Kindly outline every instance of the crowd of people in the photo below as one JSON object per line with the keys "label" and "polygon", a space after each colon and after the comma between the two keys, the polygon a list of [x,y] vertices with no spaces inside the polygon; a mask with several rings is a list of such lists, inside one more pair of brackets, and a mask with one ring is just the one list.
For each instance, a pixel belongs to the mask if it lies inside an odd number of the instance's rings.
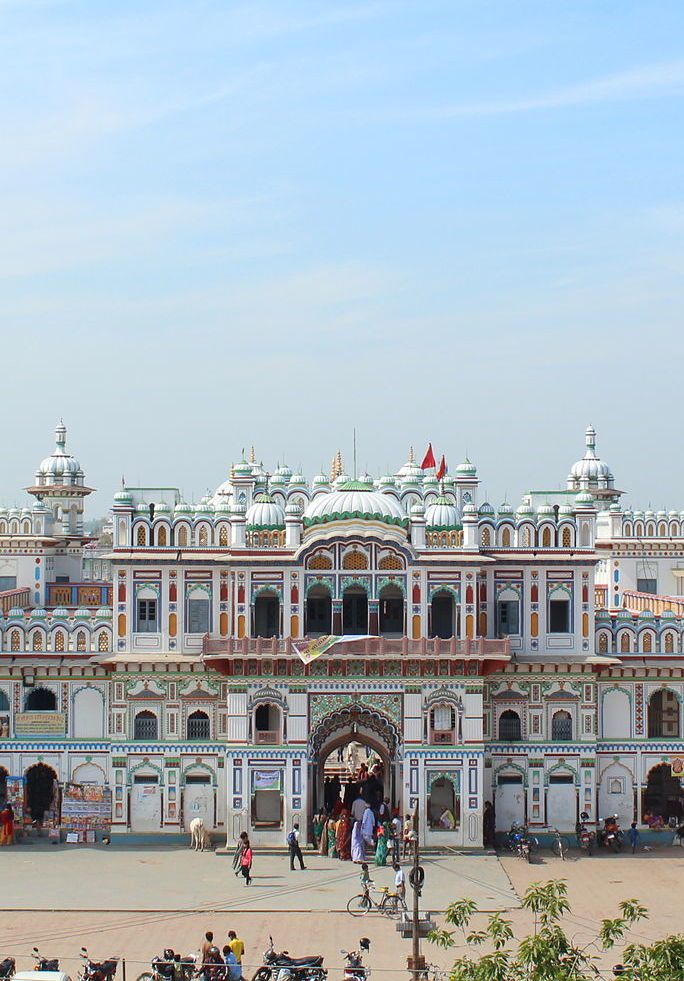
{"label": "crowd of people", "polygon": [[233,981],[241,981],[242,975],[242,961],[245,950],[244,942],[239,938],[234,930],[229,930],[227,936],[227,940],[220,950],[215,940],[213,932],[207,931],[201,947],[200,956],[201,965],[200,974],[203,981]]}
{"label": "crowd of people", "polygon": [[379,761],[370,766],[363,762],[344,785],[337,775],[325,779],[323,791],[324,809],[315,816],[312,823],[313,842],[321,855],[362,864],[371,856],[376,866],[387,866],[390,850],[392,865],[398,863],[401,855],[411,854],[416,838],[410,814],[402,820],[400,809],[391,807],[390,799],[383,795],[383,767]]}

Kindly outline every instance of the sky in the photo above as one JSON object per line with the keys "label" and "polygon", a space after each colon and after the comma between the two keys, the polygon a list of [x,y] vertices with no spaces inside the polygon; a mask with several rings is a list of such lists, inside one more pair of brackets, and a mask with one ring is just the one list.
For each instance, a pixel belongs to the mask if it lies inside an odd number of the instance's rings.
{"label": "sky", "polygon": [[18,504],[62,417],[89,485],[99,489],[88,510],[91,517],[105,512],[123,476],[131,485],[178,486],[191,501],[217,485],[251,444],[270,472],[283,461],[313,477],[340,447],[348,470],[355,427],[359,468],[379,475],[404,463],[411,443],[421,456],[429,440],[453,470],[466,454],[477,464],[486,498],[516,502],[529,487],[561,487],[572,462],[583,455],[586,424],[598,429],[598,447],[632,506],[684,508],[684,454],[679,450],[684,249],[684,4],[654,0],[319,0],[216,0],[0,0],[0,410],[4,422],[0,501]]}

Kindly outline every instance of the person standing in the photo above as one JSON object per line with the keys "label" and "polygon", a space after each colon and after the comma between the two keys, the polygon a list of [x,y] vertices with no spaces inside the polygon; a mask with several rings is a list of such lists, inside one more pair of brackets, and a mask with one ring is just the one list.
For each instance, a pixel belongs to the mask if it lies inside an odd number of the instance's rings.
{"label": "person standing", "polygon": [[232,951],[238,964],[241,966],[245,950],[244,942],[239,938],[234,930],[230,930],[228,933],[228,945]]}
{"label": "person standing", "polygon": [[245,886],[249,886],[252,880],[251,869],[253,862],[253,852],[248,838],[246,836],[244,843],[244,847],[240,859],[240,865],[241,873],[245,880]]}
{"label": "person standing", "polygon": [[248,839],[247,833],[243,831],[240,835],[237,842],[233,857],[233,867],[236,878],[241,872],[241,856],[244,849],[245,843]]}
{"label": "person standing", "polygon": [[629,835],[632,853],[633,855],[636,852],[640,838],[640,834],[638,830],[636,822],[632,822],[630,828]]}
{"label": "person standing", "polygon": [[367,807],[363,815],[361,822],[361,833],[365,844],[369,849],[373,847],[376,822],[375,815],[371,807]]}
{"label": "person standing", "polygon": [[402,821],[399,813],[395,813],[391,823],[392,835],[392,842],[393,854],[392,859],[393,865],[398,864],[400,860],[400,848],[402,836]]}
{"label": "person standing", "polygon": [[299,843],[300,832],[298,822],[295,822],[292,829],[287,836],[287,842],[289,850],[290,870],[294,871],[295,867],[294,863],[296,857],[300,864],[300,871],[306,868]]}
{"label": "person standing", "polygon": [[400,898],[405,901],[406,889],[405,878],[405,874],[399,863],[395,862],[393,866],[395,874],[395,891]]}
{"label": "person standing", "polygon": [[227,971],[227,977],[228,981],[241,981],[242,975],[241,967],[237,960],[235,955],[230,946],[231,945],[225,944],[222,951],[224,961]]}
{"label": "person standing", "polygon": [[209,953],[213,946],[213,940],[214,936],[212,931],[207,931],[205,934],[205,938],[201,946],[200,959],[202,967],[200,974],[206,978],[206,967],[211,963]]}

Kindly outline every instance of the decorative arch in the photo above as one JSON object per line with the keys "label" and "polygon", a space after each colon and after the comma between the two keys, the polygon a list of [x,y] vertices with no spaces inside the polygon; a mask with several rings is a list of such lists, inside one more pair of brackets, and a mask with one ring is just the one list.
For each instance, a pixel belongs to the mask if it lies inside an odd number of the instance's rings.
{"label": "decorative arch", "polygon": [[343,570],[364,570],[369,568],[369,558],[365,550],[360,549],[356,546],[353,546],[347,550],[343,556],[342,563]]}
{"label": "decorative arch", "polygon": [[504,776],[508,774],[516,773],[522,775],[524,788],[528,788],[528,771],[522,766],[513,762],[505,761],[497,768],[492,770],[492,776],[493,783],[494,787],[499,776]]}
{"label": "decorative arch", "polygon": [[276,597],[281,604],[283,602],[282,589],[280,586],[273,584],[264,584],[257,587],[254,587],[252,591],[252,601],[254,602],[258,596],[265,595],[270,595]]}
{"label": "decorative arch", "polygon": [[439,593],[445,592],[451,594],[456,603],[460,602],[460,594],[458,588],[448,584],[439,584],[432,587],[429,594],[429,601],[431,602],[434,596]]}
{"label": "decorative arch", "polygon": [[404,568],[403,558],[396,553],[392,552],[381,558],[378,564],[378,569],[382,571],[391,570],[402,571]]}
{"label": "decorative arch", "polygon": [[309,738],[309,759],[317,763],[320,754],[325,745],[338,730],[354,732],[354,727],[362,727],[374,733],[385,747],[394,760],[402,757],[402,741],[398,727],[382,713],[358,702],[350,702],[349,705],[330,713],[322,718],[314,727]]}
{"label": "decorative arch", "polygon": [[145,759],[129,768],[127,782],[129,786],[133,786],[135,773],[141,770],[151,770],[157,773],[159,777],[159,785],[164,786],[164,770],[162,765],[159,765]]}
{"label": "decorative arch", "polygon": [[310,556],[306,568],[314,570],[331,570],[333,567],[333,561],[330,555],[319,549]]}
{"label": "decorative arch", "polygon": [[545,786],[549,785],[551,775],[555,773],[564,773],[572,775],[575,786],[579,785],[579,773],[564,761],[560,761],[549,768],[544,775],[544,782]]}
{"label": "decorative arch", "polygon": [[211,778],[211,787],[217,787],[217,776],[215,770],[209,765],[203,762],[194,762],[189,764],[181,771],[180,778],[180,786],[185,786],[188,775],[192,775],[193,772],[200,771],[208,773]]}
{"label": "decorative arch", "polygon": [[309,580],[306,585],[305,593],[308,595],[312,589],[319,587],[327,590],[332,598],[334,591],[334,583],[329,579],[322,577],[316,577],[316,578]]}
{"label": "decorative arch", "polygon": [[406,592],[406,586],[403,577],[398,577],[394,578],[390,577],[381,577],[376,584],[378,598],[386,587],[397,587],[405,598]]}

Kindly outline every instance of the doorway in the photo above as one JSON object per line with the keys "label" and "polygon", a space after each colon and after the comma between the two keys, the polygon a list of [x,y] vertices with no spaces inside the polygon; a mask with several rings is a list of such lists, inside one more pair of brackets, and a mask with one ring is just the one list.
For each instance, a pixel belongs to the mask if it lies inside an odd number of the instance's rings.
{"label": "doorway", "polygon": [[270,593],[264,593],[257,597],[254,604],[254,636],[266,638],[276,637],[280,636],[280,603],[278,597]]}
{"label": "doorway", "polygon": [[549,778],[549,784],[547,792],[546,822],[549,827],[558,829],[562,831],[573,831],[577,821],[577,792],[572,774],[552,774]]}
{"label": "doorway", "polygon": [[455,620],[454,615],[455,607],[453,595],[446,591],[442,591],[435,594],[432,599],[431,608],[432,615],[431,620],[431,636],[443,639],[449,639],[455,636]]}
{"label": "doorway", "polygon": [[504,774],[497,777],[495,801],[496,831],[509,831],[512,825],[525,823],[525,790],[523,784],[523,778],[521,774]]}
{"label": "doorway", "polygon": [[162,822],[162,798],[159,777],[155,775],[136,774],[133,778],[133,783],[130,794],[130,808],[129,821],[131,832],[159,832]]}
{"label": "doorway", "polygon": [[672,775],[670,763],[662,763],[654,767],[649,771],[646,788],[643,795],[642,820],[649,813],[653,816],[662,817],[666,824],[672,818],[680,822],[684,814],[684,793],[679,778]]}
{"label": "doorway", "polygon": [[201,818],[207,831],[213,830],[215,825],[214,816],[214,793],[211,783],[211,778],[209,774],[186,775],[183,796],[183,822],[186,831],[190,831],[190,822],[196,818]]}
{"label": "doorway", "polygon": [[30,690],[25,701],[25,711],[55,711],[57,707],[56,695],[53,691],[42,687],[38,687]]}
{"label": "doorway", "polygon": [[379,600],[379,632],[381,636],[399,638],[403,636],[405,631],[404,624],[404,599],[402,591],[398,586],[388,585],[381,592]]}
{"label": "doorway", "polygon": [[325,587],[315,586],[309,592],[306,603],[306,634],[310,637],[329,635],[332,631],[332,600],[329,592]]}
{"label": "doorway", "polygon": [[37,763],[29,768],[26,773],[26,804],[32,820],[42,824],[47,815],[52,814],[55,818],[59,818],[59,788],[57,775],[52,768],[42,763]]}
{"label": "doorway", "polygon": [[366,591],[361,587],[351,587],[344,591],[343,602],[343,634],[348,635],[368,635],[368,603]]}

